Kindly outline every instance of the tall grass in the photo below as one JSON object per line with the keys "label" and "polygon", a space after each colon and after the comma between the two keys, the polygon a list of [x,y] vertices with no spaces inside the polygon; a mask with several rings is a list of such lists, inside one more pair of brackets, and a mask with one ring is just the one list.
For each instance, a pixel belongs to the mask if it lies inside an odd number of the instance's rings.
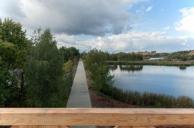
{"label": "tall grass", "polygon": [[114,99],[127,103],[132,105],[136,105],[139,107],[148,107],[161,108],[159,107],[166,108],[188,108],[194,107],[194,105],[193,100],[187,97],[183,96],[176,98],[172,96],[164,95],[160,94],[148,93],[142,93],[134,91],[124,91],[115,87],[111,85],[110,85],[106,87],[104,87],[101,91],[102,93]]}

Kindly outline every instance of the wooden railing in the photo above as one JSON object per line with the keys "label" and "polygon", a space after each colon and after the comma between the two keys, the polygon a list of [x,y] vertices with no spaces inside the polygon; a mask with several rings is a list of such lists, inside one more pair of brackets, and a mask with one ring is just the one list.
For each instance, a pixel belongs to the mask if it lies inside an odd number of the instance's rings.
{"label": "wooden railing", "polygon": [[194,125],[194,109],[146,109],[136,108],[132,109],[132,108],[127,109],[107,108],[0,108],[0,126],[4,126],[21,127],[21,128],[26,127],[45,127],[52,128],[56,127],[79,126],[93,125],[100,126],[114,126],[120,128],[120,127],[124,128],[131,127],[152,127],[162,125]]}

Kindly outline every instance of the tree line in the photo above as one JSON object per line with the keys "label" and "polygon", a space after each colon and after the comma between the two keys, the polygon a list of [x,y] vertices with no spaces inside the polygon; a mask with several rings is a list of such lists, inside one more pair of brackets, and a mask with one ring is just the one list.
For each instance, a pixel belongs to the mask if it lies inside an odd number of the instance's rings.
{"label": "tree line", "polygon": [[72,83],[73,77],[73,73],[79,57],[79,51],[74,47],[69,48],[61,47],[63,48],[58,48],[52,34],[49,29],[43,31],[40,29],[36,30],[32,38],[31,39],[27,38],[26,32],[23,28],[21,24],[14,21],[10,19],[5,19],[2,21],[0,21],[0,107],[60,107],[65,106],[67,101]]}
{"label": "tree line", "polygon": [[110,61],[139,61],[143,60],[143,55],[138,53],[128,53],[118,52],[120,53],[107,54],[107,60]]}
{"label": "tree line", "polygon": [[178,51],[180,52],[175,52],[168,55],[167,58],[169,60],[173,60],[186,61],[194,60],[194,54],[190,54],[194,51]]}
{"label": "tree line", "polygon": [[[111,53],[105,52],[95,49],[92,50],[88,52],[91,53],[95,52],[93,51],[97,52],[100,52],[101,56],[103,55],[103,58],[107,61],[119,61],[117,62],[122,61],[140,61],[144,59],[144,58],[143,54],[137,53],[131,52],[133,53],[123,53],[125,52]],[[81,56],[85,56],[87,53],[85,52],[81,54],[83,55]]]}

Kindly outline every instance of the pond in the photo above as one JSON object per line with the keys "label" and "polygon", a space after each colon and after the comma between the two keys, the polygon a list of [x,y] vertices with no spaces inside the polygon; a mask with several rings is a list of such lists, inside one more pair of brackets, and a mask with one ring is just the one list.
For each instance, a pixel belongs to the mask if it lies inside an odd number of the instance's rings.
{"label": "pond", "polygon": [[187,96],[193,99],[194,99],[194,66],[183,68],[172,66],[132,66],[120,65],[110,69],[111,74],[114,75],[114,86],[115,86],[120,89],[125,90],[129,90],[141,92],[146,92],[159,94],[163,94],[177,97],[180,96]]}

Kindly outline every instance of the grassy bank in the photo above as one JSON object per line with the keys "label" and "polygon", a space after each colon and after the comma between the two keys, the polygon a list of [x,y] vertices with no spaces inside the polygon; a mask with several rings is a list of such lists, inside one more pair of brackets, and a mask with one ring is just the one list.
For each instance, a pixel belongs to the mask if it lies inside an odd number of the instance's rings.
{"label": "grassy bank", "polygon": [[90,74],[87,70],[86,72],[87,82],[90,96],[92,105],[92,107],[99,108],[134,108],[138,106],[131,105],[118,100],[116,100],[109,96],[104,94],[101,92],[96,90],[92,85],[92,81],[89,74]]}
{"label": "grassy bank", "polygon": [[155,61],[144,60],[142,61],[106,61],[107,64],[114,65],[151,65],[166,66],[180,66],[178,67],[186,66],[184,67],[189,66],[194,66],[194,61],[169,61],[165,60]]}
{"label": "grassy bank", "polygon": [[136,105],[142,107],[149,107],[160,108],[158,107],[167,108],[181,108],[194,107],[193,100],[187,97],[182,96],[177,98],[170,96],[158,94],[148,93],[141,93],[133,91],[124,91],[110,85],[106,88],[104,88],[100,91],[104,94],[107,95],[112,98],[123,102],[132,105]]}
{"label": "grassy bank", "polygon": [[176,97],[166,95],[150,93],[142,93],[134,91],[124,91],[115,87],[111,85],[107,85],[107,86],[102,88],[101,90],[97,90],[93,84],[94,84],[94,82],[91,78],[90,74],[87,70],[87,77],[89,85],[89,89],[91,94],[92,104],[93,102],[94,107],[116,107],[129,108],[134,107],[161,108],[193,108],[194,106],[193,100],[187,97],[181,96],[183,97],[174,98]]}

